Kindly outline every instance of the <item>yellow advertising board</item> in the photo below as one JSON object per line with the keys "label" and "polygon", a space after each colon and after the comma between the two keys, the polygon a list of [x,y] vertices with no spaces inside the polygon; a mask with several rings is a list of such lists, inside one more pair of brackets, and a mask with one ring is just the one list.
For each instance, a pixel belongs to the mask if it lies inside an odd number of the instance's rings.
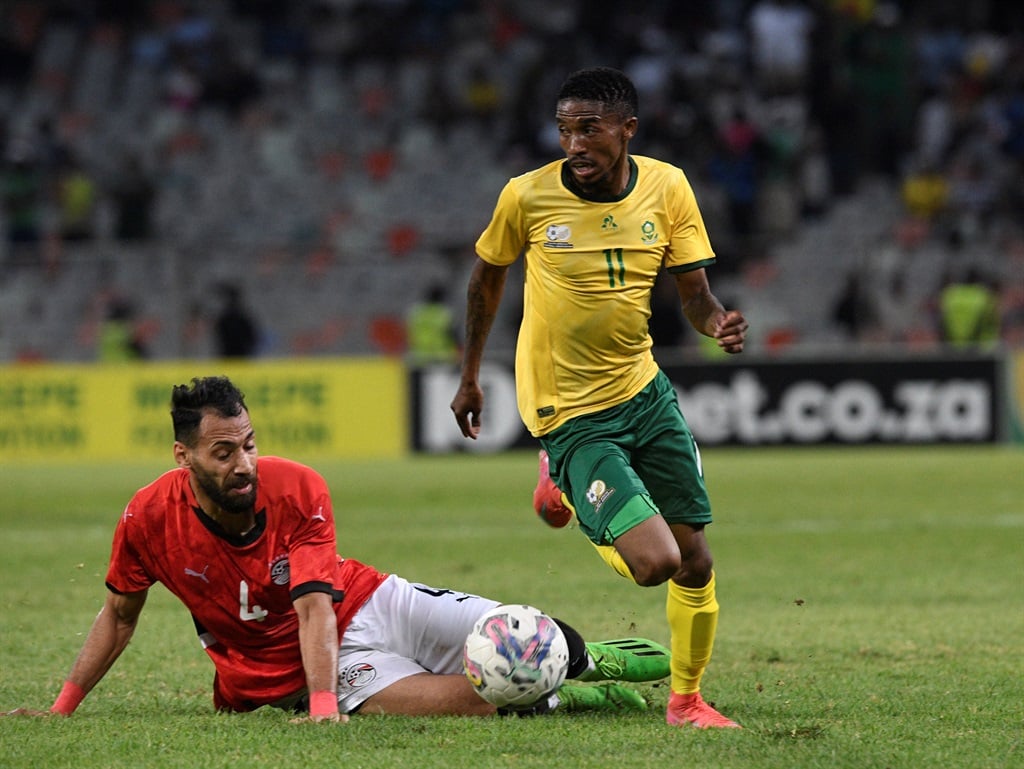
{"label": "yellow advertising board", "polygon": [[365,359],[300,359],[234,362],[194,361],[100,365],[19,365],[0,368],[0,461],[141,460],[170,458],[173,435],[169,413],[171,388],[197,376],[228,375],[245,394],[261,453],[282,455],[298,459],[400,457],[409,446],[406,372],[399,360],[369,358]]}

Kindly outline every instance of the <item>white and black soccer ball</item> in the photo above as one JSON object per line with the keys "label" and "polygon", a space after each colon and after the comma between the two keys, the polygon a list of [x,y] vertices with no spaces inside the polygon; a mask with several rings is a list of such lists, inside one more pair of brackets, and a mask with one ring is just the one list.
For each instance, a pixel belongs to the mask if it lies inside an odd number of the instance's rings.
{"label": "white and black soccer ball", "polygon": [[528,707],[555,691],[565,680],[569,659],[568,645],[563,632],[552,618],[532,606],[504,604],[496,607],[479,618],[466,639],[463,659],[465,675],[483,699],[500,708]]}

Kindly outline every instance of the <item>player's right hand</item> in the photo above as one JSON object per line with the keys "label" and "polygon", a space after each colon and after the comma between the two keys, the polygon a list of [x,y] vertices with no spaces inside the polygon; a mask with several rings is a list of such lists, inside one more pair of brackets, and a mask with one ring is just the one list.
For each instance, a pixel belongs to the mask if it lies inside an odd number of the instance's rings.
{"label": "player's right hand", "polygon": [[332,713],[323,716],[315,717],[307,715],[291,719],[289,722],[293,724],[312,723],[348,723],[350,719],[347,714],[337,713]]}
{"label": "player's right hand", "polygon": [[47,717],[55,714],[50,711],[44,711],[28,708],[16,708],[16,709],[4,712],[0,712],[0,717],[11,716]]}
{"label": "player's right hand", "polygon": [[480,416],[483,405],[483,392],[479,385],[473,384],[462,384],[451,404],[451,408],[461,432],[464,437],[475,440],[479,436],[481,421]]}

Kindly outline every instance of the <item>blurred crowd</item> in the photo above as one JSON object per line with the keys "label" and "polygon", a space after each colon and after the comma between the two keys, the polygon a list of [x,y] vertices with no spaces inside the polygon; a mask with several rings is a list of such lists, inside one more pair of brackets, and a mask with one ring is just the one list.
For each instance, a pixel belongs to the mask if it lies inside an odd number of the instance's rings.
{"label": "blurred crowd", "polygon": [[[561,154],[552,128],[553,94],[568,71],[596,63],[622,68],[640,91],[641,129],[633,149],[683,166],[698,193],[720,261],[716,274],[733,276],[739,289],[772,291],[785,245],[869,183],[885,183],[897,205],[877,214],[892,226],[855,261],[840,259],[830,241],[817,242],[817,259],[837,264],[832,284],[806,287],[809,301],[823,302],[827,329],[795,328],[780,345],[819,341],[928,346],[951,344],[1024,346],[1024,8],[1005,2],[833,0],[650,0],[643,2],[508,0],[78,0],[23,2],[0,3],[0,188],[3,270],[59,275],[80,243],[191,243],[214,261],[221,245],[302,248],[303,270],[329,270],[365,229],[379,228],[383,258],[413,258],[423,247],[442,254],[456,279],[503,179]],[[432,173],[422,222],[395,210],[406,198],[374,196],[373,184],[403,186]],[[100,329],[112,314],[125,323],[126,298],[113,288],[81,310]],[[215,310],[188,305],[179,314],[215,333]],[[232,154],[245,153],[232,181],[220,182],[216,172]],[[210,292],[237,298],[239,290],[210,279]],[[447,220],[436,232],[429,229],[430,206]]]}

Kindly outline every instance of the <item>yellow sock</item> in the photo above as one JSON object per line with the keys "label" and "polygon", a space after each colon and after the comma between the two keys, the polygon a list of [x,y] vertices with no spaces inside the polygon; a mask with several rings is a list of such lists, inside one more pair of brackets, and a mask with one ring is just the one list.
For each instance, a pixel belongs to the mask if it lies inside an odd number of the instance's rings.
{"label": "yellow sock", "polygon": [[634,582],[636,582],[627,564],[615,548],[610,545],[595,545],[594,546],[598,553],[605,562],[620,575]]}
{"label": "yellow sock", "polygon": [[715,578],[714,573],[703,588],[694,589],[681,586],[670,580],[668,584],[666,613],[670,631],[671,665],[671,691],[681,694],[689,694],[699,691],[701,678],[711,657],[716,630],[719,608],[715,593]]}

